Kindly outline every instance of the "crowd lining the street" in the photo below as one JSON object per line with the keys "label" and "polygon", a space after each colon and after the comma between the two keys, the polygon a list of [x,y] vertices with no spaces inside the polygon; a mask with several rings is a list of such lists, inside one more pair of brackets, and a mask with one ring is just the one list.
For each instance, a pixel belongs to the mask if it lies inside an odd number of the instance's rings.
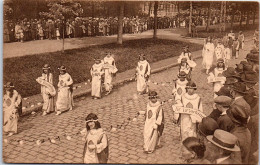
{"label": "crowd lining the street", "polygon": [[[183,144],[181,152],[183,157],[188,163],[203,164],[213,164],[217,163],[224,164],[245,164],[258,162],[258,99],[259,49],[258,30],[256,30],[254,37],[255,48],[248,53],[246,59],[237,64],[235,68],[229,66],[229,60],[239,58],[239,50],[244,48],[244,36],[242,32],[236,35],[232,31],[220,39],[210,37],[206,39],[202,53],[203,60],[202,64],[209,76],[208,83],[212,83],[214,87],[214,102],[213,109],[210,115],[199,119],[195,114],[203,114],[202,100],[196,92],[197,88],[196,84],[192,79],[192,69],[197,65],[193,59],[188,46],[185,46],[182,53],[178,59],[179,67],[178,79],[174,82],[174,88],[172,92],[174,102],[172,106],[174,115],[173,123],[180,125],[180,137]],[[165,126],[163,107],[156,91],[149,91],[148,85],[151,72],[151,68],[144,54],[140,54],[136,70],[137,92],[141,95],[148,94],[149,100],[145,114],[144,133],[144,152],[150,154],[154,152],[156,148],[161,147],[160,138],[163,134],[164,124]],[[67,71],[65,65],[59,68],[60,73],[57,92],[53,85],[53,76],[50,70],[50,66],[46,64],[42,67],[43,75],[35,80],[41,85],[41,91],[44,103],[42,108],[44,116],[56,110],[56,115],[60,115],[64,112],[73,109],[73,80]],[[83,163],[106,163],[108,159],[108,139],[106,134],[101,127],[96,114],[90,113],[86,118],[86,141],[83,156]],[[93,99],[101,99],[103,84],[107,95],[113,90],[112,82],[113,78],[117,71],[113,55],[109,51],[104,59],[95,58],[95,64],[91,67],[92,83],[92,90],[91,95]],[[5,91],[3,103],[4,117],[4,132],[11,136],[17,132],[18,117],[21,115],[21,97],[15,89],[13,83],[9,82],[5,85]],[[212,72],[209,72],[213,65],[213,58],[215,54],[217,61],[216,66]],[[180,108],[195,111],[188,114],[180,111]],[[57,100],[54,105],[54,98],[57,94]]]}

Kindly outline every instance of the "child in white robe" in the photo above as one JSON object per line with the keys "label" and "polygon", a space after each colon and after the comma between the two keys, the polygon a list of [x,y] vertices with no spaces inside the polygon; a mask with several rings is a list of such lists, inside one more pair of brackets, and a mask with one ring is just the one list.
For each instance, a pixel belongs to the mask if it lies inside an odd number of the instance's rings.
{"label": "child in white robe", "polygon": [[87,132],[85,138],[85,143],[83,155],[83,163],[87,164],[98,163],[103,164],[107,163],[109,155],[108,140],[107,136],[105,132],[101,127],[100,122],[99,124],[98,118],[96,114],[90,113],[86,118],[86,128]]}
{"label": "child in white robe", "polygon": [[6,92],[3,96],[3,130],[5,133],[9,133],[8,136],[12,136],[12,135],[17,133],[18,123],[18,119],[19,115],[18,114],[18,109],[21,105],[21,103],[22,99],[20,95],[14,88],[14,87],[13,83],[9,82],[4,86]]}
{"label": "child in white robe", "polygon": [[[186,93],[186,85],[188,82],[186,78],[186,73],[182,71],[178,73],[178,79],[175,81],[173,90],[172,91],[173,98],[174,100],[174,104],[178,105],[181,104],[181,98],[184,93]],[[173,121],[176,125],[177,123],[178,118],[179,120],[179,114],[175,113],[174,114],[174,121]]]}
{"label": "child in white robe", "polygon": [[226,69],[228,67],[228,63],[231,58],[231,51],[229,47],[227,46],[229,45],[225,45],[224,50],[224,56],[223,57],[225,64]]}
{"label": "child in white robe", "polygon": [[205,44],[204,45],[202,53],[203,60],[202,63],[203,66],[206,70],[206,74],[210,73],[209,72],[209,70],[212,66],[213,62],[214,51],[215,52],[214,50],[215,48],[210,37],[208,37]]}
{"label": "child in white robe", "polygon": [[157,92],[153,91],[152,90],[149,94],[149,100],[150,100],[147,105],[147,108],[145,116],[144,135],[144,152],[147,153],[153,153],[156,147],[156,146],[161,147],[160,144],[160,138],[163,132],[164,126],[164,115],[161,103],[157,100],[158,97]]}
{"label": "child in white robe", "polygon": [[147,93],[148,93],[148,89],[147,82],[149,78],[151,73],[151,69],[149,63],[146,61],[145,56],[146,55],[142,54],[140,55],[139,56],[139,60],[138,65],[136,69],[137,88],[137,92],[141,95]]}
{"label": "child in white robe", "polygon": [[[194,82],[190,81],[189,81],[186,86],[186,93],[183,94],[181,98],[181,104],[176,106],[173,105],[173,110],[174,112],[177,106],[181,106],[185,108],[191,108],[191,109],[203,112],[201,99],[199,95],[195,93],[194,93],[197,88],[196,84]],[[188,137],[197,137],[196,128],[196,123],[199,122],[196,118],[189,114],[182,113],[179,117],[180,126],[181,138],[182,141],[186,139]]]}
{"label": "child in white robe", "polygon": [[186,77],[188,81],[191,80],[191,73],[192,69],[187,62],[187,59],[186,58],[182,58],[179,68],[179,73],[183,71],[184,72],[186,73]]}
{"label": "child in white robe", "polygon": [[102,84],[101,84],[103,73],[104,75],[103,63],[102,63],[100,58],[96,58],[95,60],[95,64],[92,66],[90,71],[92,78],[92,88],[91,95],[93,99],[99,99],[101,98],[102,88]]}
{"label": "child in white robe", "polygon": [[72,110],[73,104],[73,99],[72,90],[73,80],[70,75],[66,72],[66,70],[65,66],[61,66],[59,69],[60,72],[58,86],[58,94],[56,104],[56,115],[60,115],[63,112],[68,110]]}
{"label": "child in white robe", "polygon": [[208,82],[211,83],[212,83],[211,79],[220,78],[220,77],[224,79],[222,81],[218,81],[214,80],[213,84],[214,90],[214,97],[215,99],[218,95],[215,93],[218,92],[225,82],[225,78],[222,74],[225,69],[225,67],[224,60],[220,58],[220,59],[217,60],[217,65],[213,72],[210,73],[208,78]]}
{"label": "child in white robe", "polygon": [[104,63],[104,71],[105,75],[104,80],[104,84],[106,92],[107,92],[106,95],[110,94],[110,91],[111,93],[113,87],[112,84],[113,75],[117,72],[117,67],[116,69],[115,61],[111,54],[112,53],[108,53],[106,57],[105,57],[103,61]]}
{"label": "child in white robe", "polygon": [[179,64],[180,62],[181,64],[181,60],[184,58],[188,59],[186,60],[189,61],[187,60],[192,60],[192,56],[190,51],[189,50],[189,46],[188,45],[184,47],[183,46],[183,50],[181,54],[177,60]]}
{"label": "child in white robe", "polygon": [[216,57],[217,60],[221,58],[223,59],[224,53],[224,45],[220,42],[222,41],[218,41],[218,43],[215,49],[215,53]]}

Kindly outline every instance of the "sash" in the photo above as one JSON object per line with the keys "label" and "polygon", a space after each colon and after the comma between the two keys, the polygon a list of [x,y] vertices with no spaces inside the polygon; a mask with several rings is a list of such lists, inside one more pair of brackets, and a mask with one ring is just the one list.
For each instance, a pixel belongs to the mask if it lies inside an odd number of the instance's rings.
{"label": "sash", "polygon": [[56,95],[56,91],[53,85],[50,83],[44,80],[40,77],[39,76],[36,80],[39,84],[44,86],[48,89],[45,91],[53,97]]}
{"label": "sash", "polygon": [[207,116],[202,112],[200,110],[189,108],[177,106],[173,105],[172,107],[174,112],[179,113],[188,114],[192,116],[196,121],[201,121],[202,119],[203,118]]}

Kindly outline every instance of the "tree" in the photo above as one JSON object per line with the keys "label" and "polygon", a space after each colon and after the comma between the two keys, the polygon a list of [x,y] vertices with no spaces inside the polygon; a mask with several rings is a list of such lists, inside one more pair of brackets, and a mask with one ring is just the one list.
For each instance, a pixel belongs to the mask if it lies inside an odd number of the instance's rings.
{"label": "tree", "polygon": [[123,30],[123,24],[124,10],[124,2],[119,2],[119,9],[118,24],[118,31],[117,40],[117,44],[122,44],[123,40],[122,42]]}
{"label": "tree", "polygon": [[40,12],[40,14],[41,16],[54,19],[58,19],[62,20],[63,34],[63,39],[62,52],[64,52],[64,42],[65,24],[67,20],[74,17],[79,16],[83,13],[83,9],[82,9],[80,4],[75,2],[72,1],[74,0],[62,0],[58,1],[55,1],[51,2],[48,4],[49,8],[49,12]]}
{"label": "tree", "polygon": [[211,17],[211,10],[212,2],[208,2],[208,18],[206,27],[206,31],[209,32],[209,29]]}
{"label": "tree", "polygon": [[190,11],[189,24],[189,34],[193,33],[192,32],[192,1],[190,1]]}
{"label": "tree", "polygon": [[158,24],[157,17],[158,5],[159,5],[158,1],[155,1],[154,4],[154,29],[153,38],[156,39],[157,39],[157,22]]}

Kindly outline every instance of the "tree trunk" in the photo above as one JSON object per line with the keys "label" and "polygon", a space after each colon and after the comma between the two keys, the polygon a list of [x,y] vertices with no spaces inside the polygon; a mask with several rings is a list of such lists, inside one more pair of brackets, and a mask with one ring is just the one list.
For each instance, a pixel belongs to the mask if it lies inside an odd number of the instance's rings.
{"label": "tree trunk", "polygon": [[190,14],[189,18],[190,16],[189,21],[189,33],[191,36],[192,30],[192,1],[190,1]]}
{"label": "tree trunk", "polygon": [[235,11],[233,9],[232,11],[231,24],[231,30],[233,28],[234,20],[234,15]]}
{"label": "tree trunk", "polygon": [[149,11],[148,16],[150,17],[151,16],[151,12],[152,2],[149,2]]}
{"label": "tree trunk", "polygon": [[92,13],[92,18],[96,17],[95,16],[95,4],[96,3],[92,2],[92,10],[91,15]]}
{"label": "tree trunk", "polygon": [[180,29],[180,7],[179,3],[181,2],[177,2],[177,9],[178,13],[177,22],[178,25],[177,25]]}
{"label": "tree trunk", "polygon": [[153,38],[156,39],[157,39],[157,22],[158,24],[157,19],[157,15],[158,5],[158,1],[155,1],[154,8],[154,29]]}
{"label": "tree trunk", "polygon": [[226,10],[227,2],[225,0],[224,2],[223,5],[224,3],[223,9],[224,7],[224,14],[223,21],[224,25],[223,30],[226,31]]}
{"label": "tree trunk", "polygon": [[117,40],[117,44],[120,44],[120,46],[123,42],[122,37],[123,39],[123,25],[124,9],[124,2],[120,2],[119,6],[119,10],[118,23],[118,31]]}
{"label": "tree trunk", "polygon": [[240,18],[239,27],[242,28],[242,24],[243,16],[243,12],[240,13]]}
{"label": "tree trunk", "polygon": [[65,22],[67,21],[64,21],[63,24],[63,38],[62,51],[64,54],[64,50],[65,40]]}
{"label": "tree trunk", "polygon": [[206,31],[209,32],[209,29],[211,17],[211,4],[213,3],[209,2],[207,3],[209,3],[208,8],[208,18],[206,27]]}
{"label": "tree trunk", "polygon": [[249,23],[249,11],[247,11],[247,18],[246,23],[246,27],[248,27]]}
{"label": "tree trunk", "polygon": [[221,1],[221,6],[220,15],[221,13],[220,18],[220,23],[224,22],[223,21],[223,13],[224,7],[224,3],[225,2]]}

